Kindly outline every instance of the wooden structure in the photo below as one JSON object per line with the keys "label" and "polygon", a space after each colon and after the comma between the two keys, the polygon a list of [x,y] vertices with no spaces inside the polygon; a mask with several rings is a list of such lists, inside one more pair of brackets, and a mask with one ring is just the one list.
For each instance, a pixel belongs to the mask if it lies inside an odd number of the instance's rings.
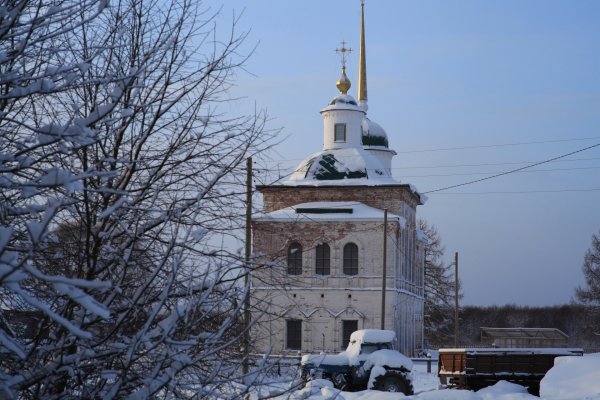
{"label": "wooden structure", "polygon": [[553,367],[555,357],[562,356],[580,356],[584,353],[582,349],[521,348],[473,348],[469,349],[439,349],[438,375],[442,384],[470,390],[478,390],[484,387],[493,385],[501,380],[512,382],[525,386],[531,394],[538,395],[540,382],[548,370]]}
{"label": "wooden structure", "polygon": [[481,327],[481,343],[487,346],[505,348],[556,348],[567,346],[568,335],[556,328],[503,328]]}

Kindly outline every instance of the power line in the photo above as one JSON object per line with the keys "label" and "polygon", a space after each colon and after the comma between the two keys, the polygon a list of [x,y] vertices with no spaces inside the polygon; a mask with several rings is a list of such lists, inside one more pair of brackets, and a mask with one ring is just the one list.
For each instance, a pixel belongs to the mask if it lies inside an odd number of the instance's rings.
{"label": "power line", "polygon": [[471,146],[465,146],[444,148],[440,148],[417,150],[399,151],[398,154],[400,154],[430,152],[461,150],[479,149],[484,148],[503,147],[516,146],[537,144],[554,143],[567,142],[574,141],[593,140],[600,139],[600,137],[587,137],[581,138],[561,139],[540,141],[522,142],[511,143],[497,144],[483,145]]}
{"label": "power line", "polygon": [[[491,163],[467,164],[459,164],[437,165],[413,166],[397,167],[391,168],[395,170],[406,169],[426,169],[445,168],[468,167],[492,166],[513,165],[528,164],[537,162],[539,161],[522,161],[518,162]],[[600,160],[600,157],[592,157],[590,158],[580,158],[564,160],[558,160],[555,162],[568,162],[585,161]]]}
{"label": "power line", "polygon": [[[461,146],[441,148],[422,149],[399,151],[396,152],[399,154],[420,153],[446,151],[461,150],[480,149],[484,148],[505,147],[519,146],[539,144],[558,143],[577,141],[593,140],[600,139],[597,135],[596,137],[583,137],[579,138],[557,139],[537,141],[506,143],[483,145],[477,145]],[[262,161],[277,163],[282,162],[301,161],[307,158],[291,158],[289,159],[283,159],[277,160],[275,159],[267,160]]]}
{"label": "power line", "polygon": [[[467,173],[459,173],[437,174],[413,175],[404,175],[396,176],[395,179],[420,178],[445,177],[460,176],[490,175],[500,173],[498,172],[469,172]],[[600,166],[591,166],[587,167],[558,168],[556,168],[517,171],[524,173],[556,172],[565,171],[573,171],[584,170],[599,169]],[[289,177],[289,175],[292,171],[290,171],[276,181],[270,183],[272,184]],[[256,170],[257,173],[265,173],[274,172],[267,169],[260,170]],[[371,169],[367,169],[367,171],[375,171]],[[495,164],[498,165],[506,165],[504,164]],[[262,180],[261,184],[265,184]],[[514,163],[517,164],[524,164],[522,163]],[[506,163],[510,165],[512,163]]]}
{"label": "power line", "polygon": [[519,168],[508,171],[503,172],[490,176],[458,184],[427,191],[421,193],[427,194],[468,185],[510,174],[524,170],[535,166],[540,165],[563,158],[600,146],[600,143],[599,143],[568,153],[549,159],[532,164]]}
{"label": "power line", "polygon": [[[462,173],[440,174],[416,175],[403,175],[402,178],[418,178],[439,177],[462,176],[485,175],[494,174],[497,172],[475,172],[471,173]],[[592,169],[596,169],[600,168],[600,166],[593,166],[591,167],[584,167],[562,168],[544,169],[540,169],[520,171],[518,172],[527,173],[547,172],[562,171],[585,170]]]}
{"label": "power line", "polygon": [[472,195],[505,194],[519,194],[542,193],[549,193],[572,192],[585,192],[600,191],[600,188],[591,188],[589,189],[568,189],[546,190],[539,190],[517,191],[500,191],[478,192],[454,192],[432,193],[435,195]]}
{"label": "power line", "polygon": [[[390,168],[393,170],[429,169],[450,168],[476,167],[489,166],[519,165],[536,163],[540,160],[535,161],[521,161],[509,162],[489,163],[467,164],[457,164],[435,165],[412,166],[396,167]],[[275,170],[268,168],[258,168],[254,171],[260,173],[269,172],[279,172],[288,175],[294,171],[296,167],[286,167]],[[591,157],[589,158],[579,158],[563,160],[555,160],[555,162],[567,163],[571,162],[588,161],[593,161],[600,160],[600,157]],[[404,178],[417,177],[442,176],[451,176],[460,175],[462,174],[449,174],[445,175],[403,175]],[[598,167],[582,167],[578,168],[572,168],[575,169],[579,169],[596,168]],[[472,174],[463,174],[461,175],[487,174],[485,173],[474,173]]]}

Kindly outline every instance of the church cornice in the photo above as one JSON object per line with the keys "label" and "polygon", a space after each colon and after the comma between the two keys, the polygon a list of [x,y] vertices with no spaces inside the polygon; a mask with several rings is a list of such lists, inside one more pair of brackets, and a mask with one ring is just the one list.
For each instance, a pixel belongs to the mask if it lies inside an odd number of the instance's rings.
{"label": "church cornice", "polygon": [[329,185],[325,184],[313,185],[308,184],[304,185],[303,184],[289,185],[276,185],[272,184],[268,185],[255,185],[256,189],[260,192],[272,190],[313,190],[318,188],[319,190],[328,189],[342,190],[345,189],[369,189],[371,190],[381,188],[383,189],[388,188],[397,188],[407,190],[416,201],[418,205],[422,205],[427,201],[427,197],[419,193],[412,185],[399,183],[401,184],[387,184],[365,185]]}

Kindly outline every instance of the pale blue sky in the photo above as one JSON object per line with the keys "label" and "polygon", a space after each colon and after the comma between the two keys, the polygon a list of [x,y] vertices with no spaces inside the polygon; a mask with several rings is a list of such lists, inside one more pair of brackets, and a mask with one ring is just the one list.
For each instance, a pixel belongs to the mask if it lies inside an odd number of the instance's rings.
{"label": "pale blue sky", "polygon": [[[400,1],[366,0],[366,23],[369,117],[387,129],[391,148],[399,153],[393,161],[394,175],[403,182],[415,184],[422,192],[461,183],[554,157],[600,143],[600,1]],[[448,263],[457,250],[466,304],[490,304],[549,305],[569,302],[577,285],[583,282],[581,265],[593,233],[600,229],[600,146],[559,161],[534,168],[543,171],[518,173],[428,196],[430,201],[419,209],[419,215],[438,227],[446,248]],[[272,127],[282,127],[282,137],[288,137],[276,150],[271,165],[287,171],[322,146],[322,122],[319,112],[336,93],[335,83],[341,66],[334,50],[343,39],[358,50],[360,0],[295,1],[227,0],[217,23],[225,29],[235,12],[244,11],[238,28],[250,31],[245,49],[259,44],[246,69],[254,75],[239,73],[238,86],[231,94],[246,96],[249,103],[269,109]],[[349,91],[356,97],[358,51],[353,52],[348,59],[348,74],[354,86]],[[420,150],[491,146],[440,151]]]}

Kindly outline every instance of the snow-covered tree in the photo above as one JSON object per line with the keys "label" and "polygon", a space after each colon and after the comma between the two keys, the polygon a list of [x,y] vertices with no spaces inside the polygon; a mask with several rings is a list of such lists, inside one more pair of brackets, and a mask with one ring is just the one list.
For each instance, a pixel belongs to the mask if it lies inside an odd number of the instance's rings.
{"label": "snow-covered tree", "polygon": [[455,279],[454,275],[453,264],[446,265],[443,260],[445,249],[442,243],[441,238],[437,229],[434,225],[429,225],[424,219],[418,219],[418,225],[419,229],[424,232],[429,241],[425,246],[425,266],[424,270],[425,276],[424,282],[425,302],[425,334],[428,340],[434,344],[438,344],[442,343],[451,335],[453,335],[454,309],[454,300],[455,292],[454,285]]}
{"label": "snow-covered tree", "polygon": [[247,290],[239,281],[250,270],[237,255],[224,251],[222,238],[236,233],[243,222],[244,164],[247,157],[268,148],[271,136],[265,129],[265,114],[231,116],[228,93],[236,71],[246,61],[241,48],[245,35],[235,34],[235,19],[229,36],[220,39],[216,24],[218,12],[191,0],[121,0],[109,4],[103,0],[0,0],[0,314],[20,312],[33,317],[27,334],[20,332],[14,319],[0,315],[0,397],[39,398],[70,397],[93,398],[147,398],[159,394],[168,397],[202,396],[222,389],[240,375],[241,310]]}
{"label": "snow-covered tree", "polygon": [[583,271],[585,279],[586,285],[585,287],[578,287],[576,290],[576,294],[578,299],[585,304],[600,306],[600,231],[598,235],[594,234],[592,236],[592,245],[588,250],[584,258]]}

